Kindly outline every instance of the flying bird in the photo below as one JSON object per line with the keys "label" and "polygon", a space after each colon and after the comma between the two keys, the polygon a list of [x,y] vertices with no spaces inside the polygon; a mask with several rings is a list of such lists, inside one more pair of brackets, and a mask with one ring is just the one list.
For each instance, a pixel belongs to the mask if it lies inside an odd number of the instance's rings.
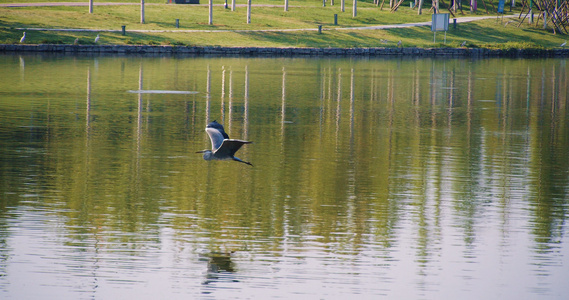
{"label": "flying bird", "polygon": [[98,43],[98,42],[100,38],[99,34],[98,34],[95,39],[94,42],[97,43]]}
{"label": "flying bird", "polygon": [[23,32],[23,35],[20,40],[20,43],[24,43],[26,36],[26,32]]}
{"label": "flying bird", "polygon": [[230,139],[226,132],[224,130],[223,126],[217,122],[213,121],[206,126],[206,131],[211,141],[212,145],[212,150],[202,150],[195,153],[203,153],[203,159],[207,161],[212,160],[232,160],[247,164],[253,166],[250,162],[244,161],[234,156],[237,151],[245,144],[249,144],[253,142],[247,141],[234,139]]}

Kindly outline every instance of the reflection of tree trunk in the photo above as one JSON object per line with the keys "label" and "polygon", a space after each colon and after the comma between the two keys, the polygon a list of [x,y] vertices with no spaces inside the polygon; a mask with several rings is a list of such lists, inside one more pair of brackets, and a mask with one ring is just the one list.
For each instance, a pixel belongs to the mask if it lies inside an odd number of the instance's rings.
{"label": "reflection of tree trunk", "polygon": [[470,66],[468,73],[467,99],[467,137],[466,142],[467,140],[467,145],[466,149],[471,149],[471,144],[470,146],[471,139],[472,119],[472,115],[473,109],[472,104],[473,78],[471,67]]}
{"label": "reflection of tree trunk", "polygon": [[351,144],[353,143],[354,120],[354,119],[355,89],[355,79],[354,70],[352,67],[351,71],[351,75],[350,96],[350,139],[352,143]]}
{"label": "reflection of tree trunk", "polygon": [[243,120],[244,118],[243,124],[244,128],[243,133],[243,138],[244,140],[248,140],[248,126],[249,120],[248,121],[249,104],[249,78],[248,65],[246,65],[245,70],[245,77],[244,98],[244,113]]}
{"label": "reflection of tree trunk", "polygon": [[232,74],[233,74],[232,70],[230,70],[229,75],[229,86],[228,113],[228,132],[231,133],[232,121],[232,115],[233,111],[232,106],[233,97],[232,80]]}
{"label": "reflection of tree trunk", "polygon": [[286,70],[283,66],[282,71],[282,94],[281,113],[281,123],[283,134],[284,132],[284,126],[286,114]]}
{"label": "reflection of tree trunk", "polygon": [[[140,151],[140,137],[141,133],[142,117],[142,93],[140,92],[138,94],[138,98],[137,119],[137,157]],[[143,71],[142,64],[140,65],[139,76],[139,91],[143,90]]]}
{"label": "reflection of tree trunk", "polygon": [[[556,120],[556,116],[557,110],[559,103],[559,88],[557,84],[558,80],[555,79],[559,78],[556,76],[555,65],[552,66],[551,87],[552,92],[551,99],[552,106],[551,109],[551,118],[554,122]],[[555,136],[553,131],[558,127],[556,126],[551,126],[552,132],[552,137]]]}
{"label": "reflection of tree trunk", "polygon": [[225,105],[224,101],[225,93],[225,69],[223,65],[222,78],[222,83],[221,90],[222,88],[221,95],[221,112],[220,110],[221,118],[221,123],[224,123],[225,115]]}
{"label": "reflection of tree trunk", "polygon": [[418,68],[417,67],[415,78],[416,76],[415,89],[415,105],[417,105],[417,107],[420,103],[420,97],[421,93],[420,84],[420,72]]}
{"label": "reflection of tree trunk", "polygon": [[91,73],[90,68],[88,68],[87,85],[87,90],[86,109],[86,133],[87,139],[89,138],[90,130],[90,118],[91,98]]}
{"label": "reflection of tree trunk", "polygon": [[284,66],[282,69],[282,91],[281,98],[282,96],[281,107],[281,140],[282,150],[280,150],[284,153],[285,130],[285,126],[286,108],[286,70]]}
{"label": "reflection of tree trunk", "polygon": [[205,120],[206,122],[206,126],[209,122],[210,118],[210,112],[211,92],[211,71],[208,64],[207,73],[206,93],[206,116]]}
{"label": "reflection of tree trunk", "polygon": [[[136,136],[136,150],[134,160],[134,176],[132,177],[134,181],[131,186],[133,189],[133,193],[138,193],[140,190],[140,173],[141,152],[142,122],[142,103],[143,105],[142,93],[138,93],[137,121]],[[143,68],[141,62],[139,73],[139,90],[142,91],[143,89]],[[139,197],[136,194],[135,197]]]}
{"label": "reflection of tree trunk", "polygon": [[338,88],[337,98],[336,117],[336,144],[338,144],[338,139],[340,123],[341,111],[341,105],[342,91],[341,86],[342,88],[341,68],[339,68],[338,71],[338,84],[337,82]]}
{"label": "reflection of tree trunk", "polygon": [[449,99],[448,116],[448,126],[450,130],[452,122],[452,117],[454,101],[454,71],[452,71],[450,76],[452,77],[450,79],[449,94],[450,92]]}

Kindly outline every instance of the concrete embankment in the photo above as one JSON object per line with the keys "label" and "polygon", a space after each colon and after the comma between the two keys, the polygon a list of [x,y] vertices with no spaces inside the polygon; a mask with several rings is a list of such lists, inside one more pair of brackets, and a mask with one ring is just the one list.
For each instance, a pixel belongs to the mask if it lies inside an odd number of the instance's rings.
{"label": "concrete embankment", "polygon": [[569,49],[551,49],[547,50],[533,49],[518,49],[496,50],[477,48],[290,48],[268,47],[209,47],[175,46],[127,45],[72,45],[50,44],[29,45],[11,44],[0,44],[0,51],[5,53],[12,52],[27,53],[34,52],[80,54],[171,54],[194,55],[241,56],[406,56],[429,57],[569,57]]}

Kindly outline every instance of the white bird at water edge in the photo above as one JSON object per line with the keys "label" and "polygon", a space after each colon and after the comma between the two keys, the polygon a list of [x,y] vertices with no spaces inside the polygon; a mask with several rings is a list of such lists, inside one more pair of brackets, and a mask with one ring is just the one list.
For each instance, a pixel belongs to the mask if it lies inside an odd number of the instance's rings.
{"label": "white bird at water edge", "polygon": [[23,32],[23,35],[20,40],[20,43],[24,43],[26,36],[26,32]]}
{"label": "white bird at water edge", "polygon": [[564,48],[567,44],[567,41],[566,41],[559,46]]}
{"label": "white bird at water edge", "polygon": [[94,41],[95,43],[99,43],[98,42],[100,38],[99,34],[98,33]]}

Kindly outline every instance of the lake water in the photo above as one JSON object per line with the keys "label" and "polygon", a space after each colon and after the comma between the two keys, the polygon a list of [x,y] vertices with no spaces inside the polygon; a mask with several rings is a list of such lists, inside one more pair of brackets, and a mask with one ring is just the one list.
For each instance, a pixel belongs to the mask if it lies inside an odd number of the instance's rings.
{"label": "lake water", "polygon": [[[361,59],[151,57],[26,55],[0,55],[0,299],[345,299],[351,296],[367,299],[567,299],[569,292],[569,73],[566,59]],[[230,137],[253,141],[235,155],[255,166],[229,161],[204,161],[198,151],[212,147],[204,127],[213,119],[224,125]]]}

